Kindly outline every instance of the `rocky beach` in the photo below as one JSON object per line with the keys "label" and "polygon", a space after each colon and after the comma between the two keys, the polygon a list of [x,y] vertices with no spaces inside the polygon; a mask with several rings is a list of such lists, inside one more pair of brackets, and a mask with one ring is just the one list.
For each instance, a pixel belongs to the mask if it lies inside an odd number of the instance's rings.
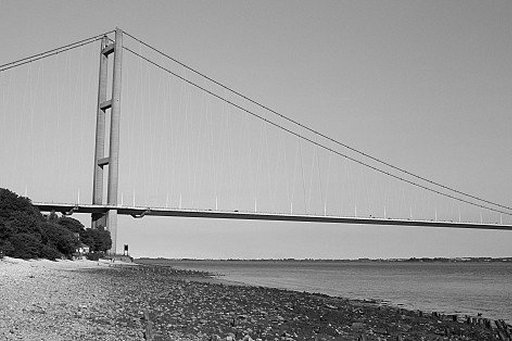
{"label": "rocky beach", "polygon": [[323,295],[276,289],[240,285],[221,281],[203,272],[180,270],[165,266],[132,265],[99,261],[26,261],[10,258],[0,259],[0,340],[266,340],[510,340],[511,327],[501,322],[474,317],[448,316],[430,312],[411,311],[380,304],[379,302],[351,300]]}

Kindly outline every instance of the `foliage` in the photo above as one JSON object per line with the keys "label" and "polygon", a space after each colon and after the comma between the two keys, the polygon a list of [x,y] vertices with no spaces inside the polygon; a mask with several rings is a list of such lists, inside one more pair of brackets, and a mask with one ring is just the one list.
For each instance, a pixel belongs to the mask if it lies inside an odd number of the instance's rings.
{"label": "foliage", "polygon": [[14,252],[14,248],[9,240],[4,240],[0,239],[0,258],[3,258],[3,256],[10,254]]}
{"label": "foliage", "polygon": [[53,248],[64,255],[69,255],[73,254],[80,243],[79,236],[74,234],[73,232],[60,225],[48,222],[41,223],[41,231],[43,235],[42,239],[43,243]]}
{"label": "foliage", "polygon": [[14,250],[8,255],[17,258],[22,258],[26,259],[35,258],[39,257],[43,245],[39,239],[36,236],[25,233],[21,233],[13,236],[10,241],[12,244]]}
{"label": "foliage", "polygon": [[55,211],[52,211],[46,218],[47,221],[51,222],[56,223],[59,218]]}
{"label": "foliage", "polygon": [[99,229],[86,229],[78,220],[68,217],[60,217],[53,211],[47,218],[43,217],[37,208],[31,204],[30,199],[19,196],[15,193],[6,189],[0,188],[0,257],[3,255],[25,259],[42,257],[53,260],[63,257],[71,258],[82,241],[90,247],[91,251],[100,251],[104,252],[110,249],[112,244],[110,233],[103,228]]}
{"label": "foliage", "polygon": [[33,206],[28,198],[20,197],[14,193],[8,190],[0,188],[0,240],[4,241],[10,241],[13,246],[12,239],[15,235],[22,234],[32,235],[37,240],[41,240],[41,235],[39,226],[43,219],[38,210]]}
{"label": "foliage", "polygon": [[37,208],[32,205],[30,199],[23,197],[17,195],[17,194],[6,189],[0,188],[0,220],[7,219],[11,216],[13,212],[17,212],[25,215],[40,218],[41,216]]}
{"label": "foliage", "polygon": [[94,253],[90,253],[86,254],[86,259],[94,261],[96,261],[105,256],[103,252],[92,252]]}
{"label": "foliage", "polygon": [[62,254],[54,248],[47,245],[42,245],[42,247],[39,254],[39,257],[44,258],[51,260],[55,260],[59,258],[61,258]]}
{"label": "foliage", "polygon": [[11,225],[4,221],[0,219],[0,240],[7,240],[11,235],[12,237],[13,231]]}
{"label": "foliage", "polygon": [[56,220],[56,223],[61,226],[74,233],[79,233],[81,236],[85,229],[85,228],[83,224],[79,221],[75,219],[70,217],[62,216]]}
{"label": "foliage", "polygon": [[86,229],[82,235],[81,234],[81,239],[85,244],[89,245],[91,252],[105,252],[111,248],[112,244],[111,236],[109,231],[107,231],[102,227],[96,229]]}

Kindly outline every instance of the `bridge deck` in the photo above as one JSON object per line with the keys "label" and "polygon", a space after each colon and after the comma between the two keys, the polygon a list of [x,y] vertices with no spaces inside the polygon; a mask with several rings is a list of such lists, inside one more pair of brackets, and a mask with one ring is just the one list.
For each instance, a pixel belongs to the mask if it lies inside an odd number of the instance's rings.
{"label": "bridge deck", "polygon": [[67,215],[75,213],[105,213],[110,210],[116,210],[118,214],[125,215],[130,215],[136,218],[141,218],[145,216],[159,216],[182,217],[224,219],[249,220],[277,221],[300,222],[331,223],[366,225],[381,225],[404,226],[429,227],[456,228],[500,230],[512,230],[512,225],[443,221],[384,218],[345,217],[310,215],[300,215],[269,213],[263,213],[228,211],[198,210],[167,208],[158,208],[115,206],[102,205],[43,203],[33,203],[40,211],[51,212],[51,211],[60,212]]}

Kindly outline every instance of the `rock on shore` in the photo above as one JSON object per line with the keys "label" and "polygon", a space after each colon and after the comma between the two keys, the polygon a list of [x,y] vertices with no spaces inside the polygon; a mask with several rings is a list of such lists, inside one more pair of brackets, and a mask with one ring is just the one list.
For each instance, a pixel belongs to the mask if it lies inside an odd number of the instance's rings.
{"label": "rock on shore", "polygon": [[201,340],[349,340],[499,340],[496,329],[480,325],[462,323],[438,314],[426,314],[385,306],[374,303],[343,299],[322,295],[259,287],[226,285],[205,279],[203,273],[193,273],[185,274],[172,268],[160,266],[147,267],[142,266],[135,268],[123,268],[111,274],[125,283],[128,294],[139,307],[144,306],[154,327],[155,340],[164,340],[171,339],[175,332]]}
{"label": "rock on shore", "polygon": [[9,259],[0,262],[0,340],[7,340],[264,340],[501,340],[496,324],[464,323],[436,314],[425,314],[380,305],[376,303],[349,300],[321,295],[258,287],[226,285],[211,278],[205,273],[181,270],[160,266],[117,266],[113,264],[83,261],[75,262],[24,261]]}
{"label": "rock on shore", "polygon": [[0,262],[0,340],[142,340],[140,319],[133,315],[133,324],[118,328],[116,324],[122,312],[116,303],[119,299],[111,289],[112,281],[103,274],[96,274],[82,271],[86,269],[106,267],[100,263],[88,261],[65,261],[53,262],[45,260],[28,261],[6,258]]}

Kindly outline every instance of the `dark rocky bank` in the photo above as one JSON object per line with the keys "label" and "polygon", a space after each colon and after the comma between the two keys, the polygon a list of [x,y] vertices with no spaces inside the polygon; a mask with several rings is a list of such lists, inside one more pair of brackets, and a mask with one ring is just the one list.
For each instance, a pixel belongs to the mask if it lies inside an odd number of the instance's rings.
{"label": "dark rocky bank", "polygon": [[188,339],[195,340],[386,340],[510,340],[511,327],[501,322],[477,318],[460,318],[432,313],[416,312],[365,301],[350,300],[322,295],[276,289],[226,284],[213,279],[206,273],[173,269],[168,266],[122,266],[86,270],[110,279],[116,304],[122,309],[116,317],[116,325],[122,327],[140,323],[144,330],[144,338],[155,340]]}

